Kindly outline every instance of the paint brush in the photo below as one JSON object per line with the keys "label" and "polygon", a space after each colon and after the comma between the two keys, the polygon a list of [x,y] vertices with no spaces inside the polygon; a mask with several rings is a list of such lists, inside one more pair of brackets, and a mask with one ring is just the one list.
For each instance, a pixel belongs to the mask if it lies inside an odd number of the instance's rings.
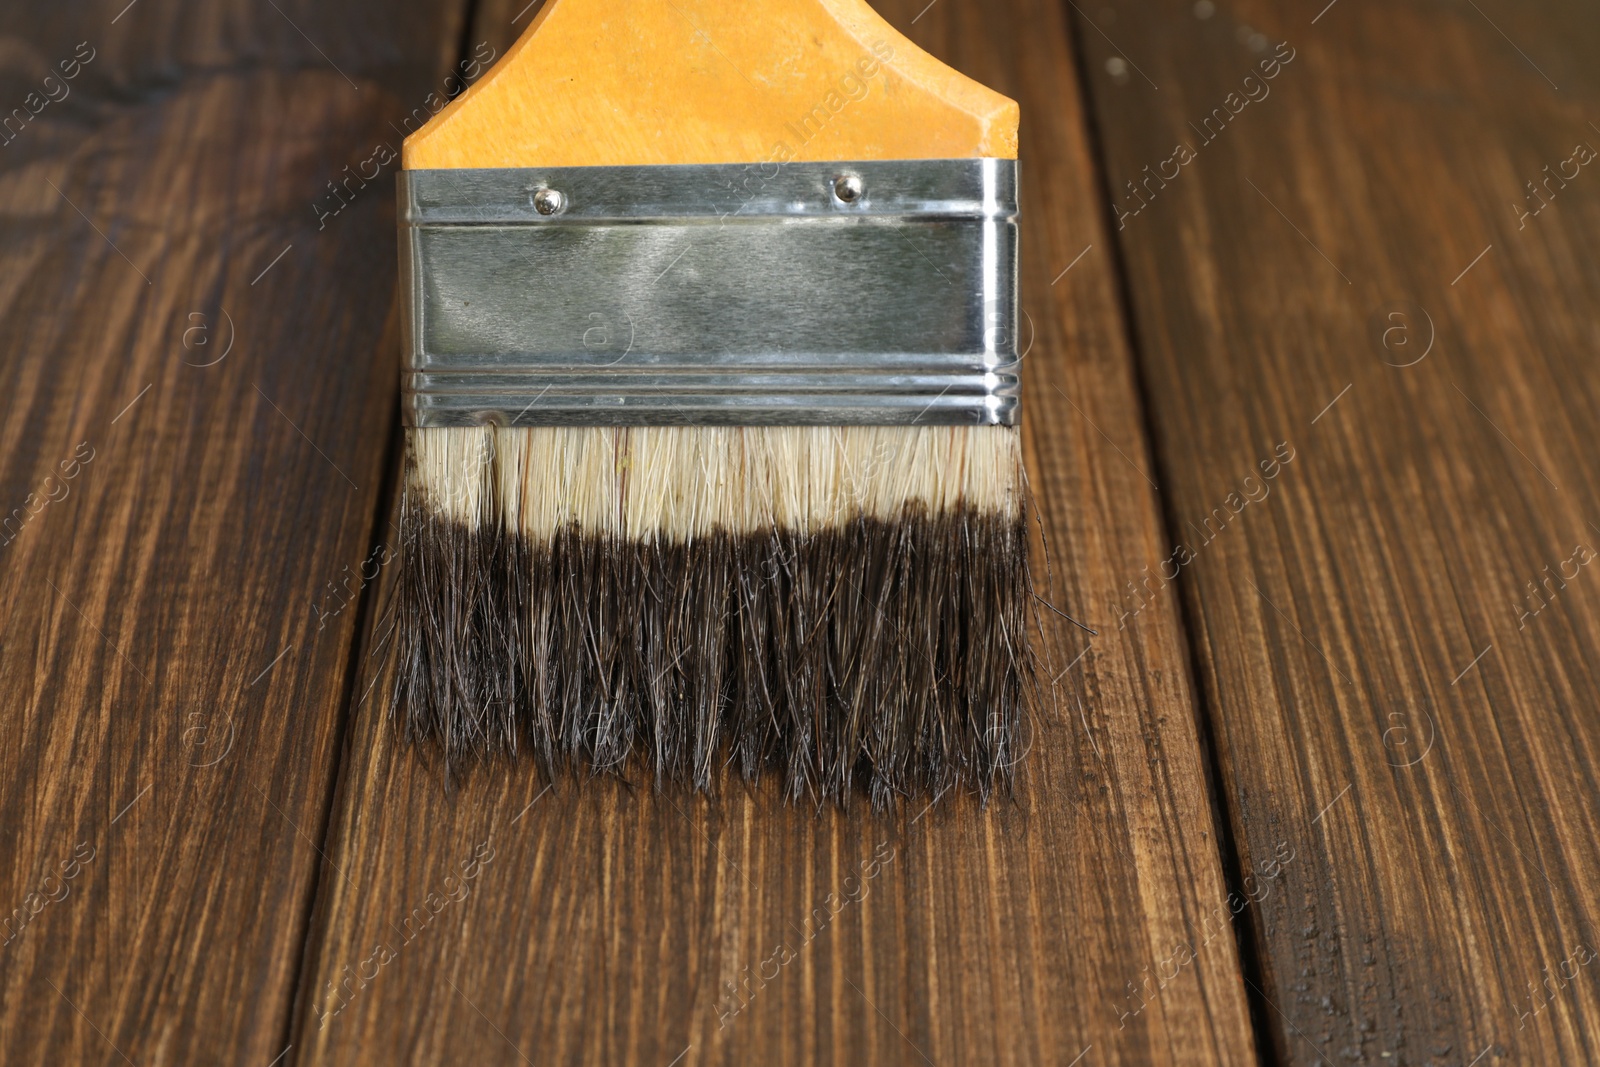
{"label": "paint brush", "polygon": [[844,800],[862,790],[881,808],[910,793],[992,788],[1010,780],[1032,680],[1024,482],[1018,431],[1016,105],[929,57],[858,0],[551,0],[501,62],[404,143],[399,189],[405,451],[394,712],[411,739],[438,741],[451,764],[471,755],[531,753],[546,769],[649,767],[657,780],[709,790],[729,762],[747,777],[780,774],[788,797]]}

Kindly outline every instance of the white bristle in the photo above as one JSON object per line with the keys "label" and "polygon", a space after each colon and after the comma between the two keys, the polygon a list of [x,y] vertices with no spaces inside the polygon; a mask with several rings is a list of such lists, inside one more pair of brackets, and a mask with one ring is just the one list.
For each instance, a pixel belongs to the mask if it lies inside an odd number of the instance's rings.
{"label": "white bristle", "polygon": [[718,530],[739,535],[777,527],[811,534],[863,517],[895,521],[908,504],[921,504],[934,514],[962,508],[1009,518],[1021,513],[1021,490],[1018,433],[1005,427],[866,427],[630,427],[450,428],[411,432],[413,490],[437,512],[472,529],[500,514],[508,530],[541,542],[573,524],[584,533],[684,542]]}

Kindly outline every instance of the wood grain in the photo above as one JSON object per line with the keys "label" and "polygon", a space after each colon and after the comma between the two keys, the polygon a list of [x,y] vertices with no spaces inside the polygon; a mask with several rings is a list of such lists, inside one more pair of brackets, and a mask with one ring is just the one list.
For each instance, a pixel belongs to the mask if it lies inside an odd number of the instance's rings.
{"label": "wood grain", "polygon": [[[1600,176],[1574,159],[1576,145],[1600,146],[1593,65],[1600,14],[1581,4],[1329,4],[1171,2],[1084,7],[1078,25],[1115,201],[1170,528],[1195,554],[1175,585],[1158,580],[1137,601],[1129,630],[1170,623],[1182,606],[1192,624],[1242,866],[1258,871],[1286,841],[1297,857],[1249,916],[1261,951],[1263,1014],[1283,1063],[1593,1063],[1600,1055],[1600,970],[1594,967],[1600,848],[1596,802],[1600,580],[1586,565],[1600,536],[1595,423]],[[1225,502],[1280,441],[1296,450],[1265,498],[1237,510]],[[1258,65],[1285,41],[1294,56],[1268,83]],[[1191,146],[1193,160],[1163,167],[1178,144]],[[1534,198],[1525,185],[1563,172]],[[1150,168],[1169,177],[1136,191]]]}
{"label": "wood grain", "polygon": [[0,669],[5,726],[0,743],[0,1063],[263,1063],[280,1054],[316,879],[339,875],[320,858],[360,615],[359,569],[373,536],[394,420],[392,198],[387,180],[362,190],[319,231],[313,203],[345,166],[364,159],[402,107],[392,88],[425,93],[438,35],[450,35],[460,7],[414,4],[394,23],[374,5],[345,7],[362,40],[316,48],[286,22],[289,14],[318,36],[329,27],[306,5],[140,3],[138,7],[51,8],[9,22],[0,76],[7,107],[35,89],[88,38],[68,94],[12,128],[0,156],[0,332],[6,339],[0,381],[9,416],[0,427]]}
{"label": "wood grain", "polygon": [[[295,1040],[299,1062],[777,1062],[1238,1063],[1252,1058],[1252,1036],[1206,793],[1180,626],[1171,615],[1133,632],[1106,627],[1093,643],[1055,621],[1048,626],[1055,702],[1038,719],[1017,799],[981,809],[966,797],[877,819],[861,804],[848,811],[798,809],[729,781],[712,802],[607,779],[540,781],[529,764],[480,767],[448,785],[430,752],[400,746],[385,716],[381,687],[357,707],[328,853],[347,877],[323,880]],[[1064,23],[1054,4],[1020,0],[998,5],[883,3],[883,14],[936,55],[1023,105],[1025,303],[1034,336],[1027,361],[1029,468],[1054,556],[1051,595],[1066,609],[1106,626],[1119,584],[1155,554],[1162,540],[1138,411]],[[1157,997],[1155,977],[1186,937],[1195,944]],[[470,38],[504,32],[479,19]]]}
{"label": "wood grain", "polygon": [[499,54],[505,52],[527,28],[549,0],[477,0],[473,7],[472,16],[468,37],[474,44],[485,43]]}

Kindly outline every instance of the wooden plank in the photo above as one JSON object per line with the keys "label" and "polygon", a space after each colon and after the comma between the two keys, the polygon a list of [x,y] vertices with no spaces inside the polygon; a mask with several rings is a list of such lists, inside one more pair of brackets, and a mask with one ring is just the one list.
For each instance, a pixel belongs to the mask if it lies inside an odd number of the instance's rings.
{"label": "wooden plank", "polygon": [[[530,765],[478,767],[446,788],[435,754],[398,743],[377,690],[358,708],[328,853],[347,877],[324,880],[296,1043],[304,1062],[393,1061],[724,1063],[882,1062],[1137,1063],[1249,1061],[1252,1038],[1203,778],[1184,644],[1175,618],[1120,633],[1112,624],[1117,581],[1153,557],[1162,541],[1124,337],[1062,14],[1049,2],[932,5],[896,0],[881,9],[943,59],[1021,101],[1024,117],[1026,307],[1036,336],[1027,359],[1029,468],[1054,553],[1056,602],[1104,627],[1091,647],[1077,631],[1050,624],[1055,699],[1038,720],[1016,800],[980,808],[968,798],[878,818],[862,803],[847,811],[798,809],[729,781],[713,801],[600,779],[542,782]],[[1188,937],[1192,958],[1176,958],[1175,943]],[[1173,971],[1158,998],[1156,969]]]}
{"label": "wooden plank", "polygon": [[[6,339],[0,386],[9,414],[0,432],[0,690],[7,694],[0,772],[0,1061],[8,1063],[267,1063],[281,1052],[316,878],[337,876],[318,856],[331,796],[360,609],[360,571],[377,519],[395,406],[392,335],[384,331],[394,300],[392,184],[380,177],[320,228],[313,204],[345,167],[367,160],[408,98],[427,92],[435,37],[462,13],[437,4],[363,9],[370,33],[348,47],[326,35],[327,60],[267,5],[144,3],[114,19],[44,7],[0,62],[7,103],[27,104],[18,84],[61,94],[42,74],[89,39],[67,96],[12,127],[0,161],[0,334]],[[280,5],[320,37],[314,15]]]}
{"label": "wooden plank", "polygon": [[[229,1],[205,4],[189,0],[97,0],[88,4],[37,4],[7,29],[13,46],[0,65],[0,83],[6,112],[23,103],[24,93],[41,88],[42,78],[85,41],[96,55],[67,86],[67,92],[38,112],[37,128],[58,124],[70,112],[80,117],[107,103],[171,88],[176,81],[233,68],[319,71],[335,75],[354,96],[393,93],[386,119],[422,103],[456,59],[468,5],[457,3],[397,6],[369,0],[275,0],[260,4]],[[16,145],[4,149],[7,158],[21,151]]]}
{"label": "wooden plank", "polygon": [[485,42],[499,54],[505,52],[531,24],[547,0],[480,0],[475,4],[469,36],[473,42]]}
{"label": "wooden plank", "polygon": [[[1593,310],[1600,297],[1600,177],[1575,159],[1575,145],[1598,146],[1590,59],[1600,38],[1600,12],[1581,4],[1331,5],[1173,2],[1084,9],[1079,26],[1114,193],[1171,527],[1195,557],[1178,579],[1194,630],[1242,863],[1252,869],[1290,852],[1277,889],[1249,912],[1262,953],[1263,1013],[1284,1062],[1592,1063],[1600,1054],[1600,989],[1593,966],[1600,901],[1596,792],[1600,583],[1585,564],[1598,542]],[[1175,587],[1155,579],[1129,626],[1164,625],[1180,608]],[[1257,467],[1283,441],[1295,455],[1268,484]],[[1195,158],[1164,165],[1182,144]]]}

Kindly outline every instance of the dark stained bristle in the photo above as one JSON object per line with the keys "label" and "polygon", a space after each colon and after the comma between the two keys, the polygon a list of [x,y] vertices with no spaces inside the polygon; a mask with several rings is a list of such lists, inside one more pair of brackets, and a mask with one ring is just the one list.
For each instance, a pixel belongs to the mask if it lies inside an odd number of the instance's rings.
{"label": "dark stained bristle", "polygon": [[649,769],[657,785],[711,790],[727,765],[748,778],[777,773],[789,798],[844,802],[862,792],[881,810],[903,796],[969,790],[986,797],[1013,781],[1018,735],[1035,684],[1026,630],[1033,618],[1024,514],[906,503],[895,521],[863,515],[807,532],[770,527],[735,533],[718,527],[694,538],[630,537],[567,525],[537,541],[487,510],[475,524],[444,511],[408,480],[401,507],[402,565],[398,576],[395,715],[408,739],[440,744],[448,765],[527,750],[549,775],[580,768],[627,774],[631,765]]}

